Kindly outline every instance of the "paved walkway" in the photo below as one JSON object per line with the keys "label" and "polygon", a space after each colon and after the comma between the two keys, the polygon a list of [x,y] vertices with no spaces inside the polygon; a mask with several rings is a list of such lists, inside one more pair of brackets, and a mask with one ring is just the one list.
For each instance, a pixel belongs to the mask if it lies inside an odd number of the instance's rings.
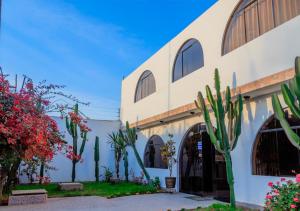
{"label": "paved walkway", "polygon": [[50,198],[47,203],[43,204],[27,205],[22,206],[0,207],[0,211],[69,211],[127,211],[165,211],[169,209],[174,210],[179,210],[182,208],[195,208],[200,206],[205,207],[217,201],[208,199],[199,201],[190,199],[185,197],[191,197],[191,195],[180,193],[169,194],[161,193],[159,194],[139,195],[108,199],[101,197],[94,196],[82,197],[56,198]]}

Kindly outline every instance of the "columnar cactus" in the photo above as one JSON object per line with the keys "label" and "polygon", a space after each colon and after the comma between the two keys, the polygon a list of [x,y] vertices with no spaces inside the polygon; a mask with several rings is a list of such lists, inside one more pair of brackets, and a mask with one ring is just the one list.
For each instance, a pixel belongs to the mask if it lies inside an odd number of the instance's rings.
{"label": "columnar cactus", "polygon": [[[289,108],[291,112],[295,117],[300,118],[300,57],[296,57],[295,62],[295,76],[289,83],[289,85],[285,84],[281,84],[281,90],[284,100],[286,104]],[[290,141],[296,148],[300,149],[300,137],[293,131],[288,122],[286,119],[285,114],[282,107],[279,99],[277,95],[275,93],[272,97],[272,103],[275,115],[275,116],[279,121],[287,136]]]}
{"label": "columnar cactus", "polygon": [[96,182],[100,181],[99,180],[99,162],[100,158],[99,153],[99,138],[100,137],[96,136],[94,149],[94,153],[95,169],[95,174]]}
{"label": "columnar cactus", "polygon": [[241,133],[241,119],[243,107],[243,103],[242,96],[238,94],[235,101],[232,100],[231,94],[230,87],[226,87],[225,98],[225,105],[223,105],[223,101],[221,92],[220,87],[220,79],[218,69],[215,69],[215,81],[216,97],[213,96],[210,87],[206,85],[206,92],[208,101],[213,112],[216,120],[216,127],[213,126],[207,105],[201,92],[198,93],[198,98],[195,102],[198,109],[203,113],[206,126],[211,141],[214,145],[216,150],[221,153],[224,157],[226,163],[227,181],[229,185],[230,191],[230,202],[232,207],[236,207],[235,206],[234,179],[232,167],[231,151],[235,148],[239,137]]}
{"label": "columnar cactus", "polygon": [[[71,136],[73,141],[72,153],[70,157],[72,161],[72,182],[74,182],[76,177],[76,165],[81,159],[81,157],[83,153],[87,139],[87,133],[90,129],[84,124],[79,114],[78,104],[75,104],[73,111],[69,113],[69,118],[67,115],[65,119],[66,121],[66,127],[68,132]],[[78,139],[81,138],[81,145],[78,153]],[[78,129],[80,130],[80,134],[78,136]]]}

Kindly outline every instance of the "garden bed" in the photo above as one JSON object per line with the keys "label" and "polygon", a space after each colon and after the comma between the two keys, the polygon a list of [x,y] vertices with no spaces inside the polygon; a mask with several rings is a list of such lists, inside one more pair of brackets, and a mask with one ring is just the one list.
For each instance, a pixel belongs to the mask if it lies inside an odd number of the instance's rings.
{"label": "garden bed", "polygon": [[140,194],[145,194],[156,193],[157,189],[152,186],[139,184],[122,182],[117,184],[113,184],[102,182],[83,182],[83,190],[71,191],[62,191],[58,189],[58,184],[52,183],[44,185],[35,184],[25,185],[20,185],[16,186],[16,190],[42,189],[46,189],[48,192],[48,197],[62,197],[85,196],[100,196],[110,198]]}

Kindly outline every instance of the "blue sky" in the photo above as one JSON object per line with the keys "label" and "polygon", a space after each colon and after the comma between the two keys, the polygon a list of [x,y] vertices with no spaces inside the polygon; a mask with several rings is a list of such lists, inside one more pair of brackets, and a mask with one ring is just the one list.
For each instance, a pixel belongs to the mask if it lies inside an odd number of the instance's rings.
{"label": "blue sky", "polygon": [[5,72],[11,75],[27,75],[35,81],[46,79],[50,83],[67,85],[66,92],[71,93],[84,101],[91,102],[90,106],[82,109],[90,118],[99,119],[116,119],[120,101],[121,80],[165,44],[214,3],[217,0],[87,0],[3,0],[2,15],[2,28],[0,40],[0,64]]}

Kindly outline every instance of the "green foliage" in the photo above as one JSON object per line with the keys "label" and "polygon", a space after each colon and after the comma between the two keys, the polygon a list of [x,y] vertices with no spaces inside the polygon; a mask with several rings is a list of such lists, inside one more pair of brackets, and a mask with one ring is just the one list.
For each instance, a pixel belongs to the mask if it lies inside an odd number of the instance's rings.
{"label": "green foliage", "polygon": [[113,175],[113,173],[108,167],[102,166],[104,169],[104,179],[105,177],[104,181],[106,182],[110,182],[111,179]]}
{"label": "green foliage", "polygon": [[[296,57],[295,62],[295,75],[293,79],[289,82],[289,85],[285,84],[281,84],[281,90],[284,100],[286,104],[289,108],[291,112],[295,117],[300,118],[300,57]],[[287,136],[290,141],[293,145],[299,149],[300,149],[300,138],[292,129],[289,124],[287,120],[278,96],[275,93],[272,97],[272,103],[275,115],[275,116],[279,121]]]}
{"label": "green foliage", "polygon": [[[232,208],[230,205],[226,204],[216,203],[209,206],[210,207],[203,208],[199,207],[195,209],[180,209],[183,211],[241,211],[244,209],[240,208]],[[251,209],[247,209],[245,210],[249,210]]]}
{"label": "green foliage", "polygon": [[99,162],[100,158],[99,153],[99,138],[97,135],[95,141],[94,153],[95,169],[95,174],[96,182],[100,181],[99,180]]}
{"label": "green foliage", "polygon": [[16,190],[21,190],[42,189],[46,189],[48,193],[48,197],[52,198],[53,197],[62,197],[85,196],[99,196],[112,198],[113,197],[118,197],[132,195],[140,194],[153,193],[157,192],[156,188],[148,185],[143,185],[125,182],[122,182],[112,185],[110,183],[102,182],[83,182],[83,190],[73,191],[62,191],[58,189],[58,185],[54,183],[51,183],[47,185],[40,185],[36,184],[30,185],[20,185],[16,186]]}
{"label": "green foliage", "polygon": [[117,133],[112,132],[112,134],[109,134],[109,142],[111,145],[114,151],[115,162],[115,166],[117,178],[119,178],[119,164],[122,157],[123,157],[124,165],[125,176],[125,180],[128,182],[129,178],[128,180],[128,153],[126,147],[127,147],[127,143],[123,133],[121,130]]}
{"label": "green foliage", "polygon": [[165,145],[161,147],[161,155],[163,160],[167,163],[169,171],[169,176],[172,177],[172,175],[173,165],[177,162],[174,156],[175,156],[176,153],[175,142],[172,140],[173,136],[172,134],[169,134],[169,139],[165,144]]}
{"label": "green foliage", "polygon": [[300,206],[300,183],[291,181],[291,180],[287,181],[283,178],[282,177],[281,181],[274,184],[271,182],[268,184],[271,188],[270,192],[267,193],[265,201],[265,206],[266,210],[297,210]]}
{"label": "green foliage", "polygon": [[143,172],[145,176],[149,183],[150,180],[150,177],[145,167],[144,166],[143,161],[142,161],[140,156],[136,148],[136,143],[137,137],[136,128],[130,128],[129,124],[127,121],[126,124],[125,132],[120,131],[120,136],[128,145],[128,146],[132,147],[133,150],[138,163]]}
{"label": "green foliage", "polygon": [[160,184],[160,180],[159,177],[155,177],[154,180],[150,180],[152,181],[148,184],[151,185],[157,189],[159,190],[161,188]]}
{"label": "green foliage", "polygon": [[217,151],[218,151],[224,156],[226,164],[227,179],[230,189],[230,196],[231,206],[235,208],[234,180],[233,176],[231,155],[230,152],[236,147],[238,139],[241,133],[241,121],[242,117],[243,103],[242,96],[238,94],[235,101],[232,100],[231,92],[229,87],[227,86],[225,93],[225,102],[223,106],[222,94],[220,88],[220,78],[219,74],[218,69],[215,69],[215,82],[216,96],[213,95],[209,86],[206,86],[207,99],[210,105],[211,110],[214,114],[216,121],[216,128],[213,126],[208,108],[201,92],[198,93],[198,98],[195,102],[198,109],[203,113],[206,126],[211,141],[214,145]]}

